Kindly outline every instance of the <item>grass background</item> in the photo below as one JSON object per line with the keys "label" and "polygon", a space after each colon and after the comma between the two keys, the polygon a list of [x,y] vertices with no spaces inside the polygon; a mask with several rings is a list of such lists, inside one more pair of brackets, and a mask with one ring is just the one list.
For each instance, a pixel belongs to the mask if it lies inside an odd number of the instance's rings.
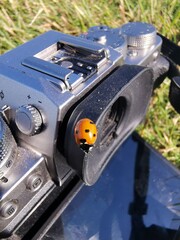
{"label": "grass background", "polygon": [[[58,0],[8,0],[0,0],[0,54],[17,46],[48,30],[53,29],[66,33],[76,35],[87,30],[90,27],[96,25],[107,25],[111,27],[117,27],[129,21],[144,21],[154,24],[159,32],[172,40],[176,43],[180,45],[180,5],[179,0],[165,0],[161,1],[157,0],[113,0],[68,0],[64,1]],[[174,163],[180,168],[180,115],[177,114],[170,105],[168,99],[169,80],[166,80],[159,89],[155,91],[146,119],[142,125],[138,127],[138,131],[143,137],[166,157]]]}

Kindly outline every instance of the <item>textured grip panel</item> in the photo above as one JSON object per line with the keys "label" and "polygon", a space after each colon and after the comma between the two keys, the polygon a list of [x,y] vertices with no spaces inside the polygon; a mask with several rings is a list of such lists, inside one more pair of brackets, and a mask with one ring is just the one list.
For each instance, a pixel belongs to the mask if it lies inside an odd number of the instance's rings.
{"label": "textured grip panel", "polygon": [[16,152],[17,146],[12,134],[9,128],[1,116],[0,119],[0,178],[2,178],[12,165],[15,157],[16,157]]}

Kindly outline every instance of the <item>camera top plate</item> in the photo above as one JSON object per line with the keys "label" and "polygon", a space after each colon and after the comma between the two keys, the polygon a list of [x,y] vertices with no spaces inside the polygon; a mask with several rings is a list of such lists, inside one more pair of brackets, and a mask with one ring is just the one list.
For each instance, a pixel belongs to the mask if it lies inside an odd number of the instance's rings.
{"label": "camera top plate", "polygon": [[107,70],[118,62],[118,65],[122,64],[122,55],[113,49],[98,43],[79,37],[72,36],[54,31],[50,31],[13,50],[1,56],[0,57],[0,62],[19,70],[28,75],[30,74],[34,76],[38,79],[47,79],[55,84],[63,91],[68,90],[72,90],[99,71],[104,64]]}

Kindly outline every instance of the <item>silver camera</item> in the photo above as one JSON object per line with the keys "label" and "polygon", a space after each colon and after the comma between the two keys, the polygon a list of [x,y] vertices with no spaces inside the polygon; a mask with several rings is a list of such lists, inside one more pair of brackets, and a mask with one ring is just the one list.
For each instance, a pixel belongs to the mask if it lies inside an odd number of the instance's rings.
{"label": "silver camera", "polygon": [[[0,56],[0,106],[1,110],[0,125],[0,236],[7,237],[21,225],[31,216],[57,185],[63,188],[70,179],[77,175],[88,185],[95,184],[111,157],[119,146],[143,119],[151,97],[154,84],[168,71],[169,65],[168,61],[160,54],[161,50],[162,40],[157,34],[154,26],[146,23],[134,22],[126,24],[119,28],[113,29],[106,26],[91,27],[88,32],[78,37],[67,35],[54,31],[50,31]],[[74,128],[78,120],[84,118],[89,118],[96,124],[98,131],[97,141],[89,152],[84,152],[76,143],[74,137]]]}

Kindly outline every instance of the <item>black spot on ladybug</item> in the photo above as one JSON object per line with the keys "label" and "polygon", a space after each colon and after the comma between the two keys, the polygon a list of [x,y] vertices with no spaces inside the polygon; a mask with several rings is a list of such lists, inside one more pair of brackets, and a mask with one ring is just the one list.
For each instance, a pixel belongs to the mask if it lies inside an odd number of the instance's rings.
{"label": "black spot on ladybug", "polygon": [[93,134],[93,137],[96,137],[96,134]]}
{"label": "black spot on ladybug", "polygon": [[90,124],[94,124],[94,122],[90,121]]}
{"label": "black spot on ladybug", "polygon": [[89,129],[85,129],[86,134],[87,133],[91,131]]}
{"label": "black spot on ladybug", "polygon": [[77,129],[75,133],[78,134],[78,130]]}
{"label": "black spot on ladybug", "polygon": [[80,143],[83,144],[87,143],[86,142],[86,139],[80,139]]}

